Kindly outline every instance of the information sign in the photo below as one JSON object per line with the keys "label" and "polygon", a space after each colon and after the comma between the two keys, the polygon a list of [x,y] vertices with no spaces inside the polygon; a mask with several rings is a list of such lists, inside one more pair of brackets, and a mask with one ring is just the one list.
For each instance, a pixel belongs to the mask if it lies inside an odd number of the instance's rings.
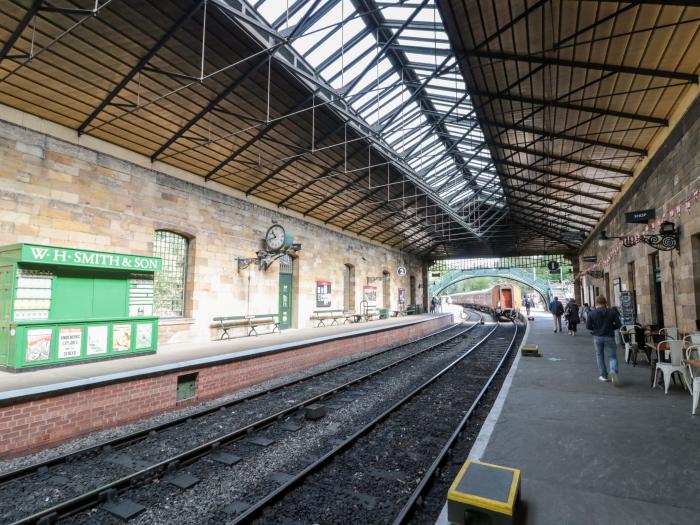
{"label": "information sign", "polygon": [[87,328],[87,342],[86,355],[98,355],[107,353],[108,330],[108,326],[104,325],[99,325],[97,326],[91,326]]}
{"label": "information sign", "polygon": [[154,291],[154,282],[152,274],[131,274],[129,281],[129,316],[134,317],[149,316],[153,315]]}
{"label": "information sign", "polygon": [[316,281],[316,307],[321,308],[326,308],[331,306],[331,282],[325,281]]}
{"label": "information sign", "polygon": [[82,338],[82,327],[64,327],[59,329],[58,346],[57,357],[61,359],[79,357],[81,352]]}
{"label": "information sign", "polygon": [[550,270],[550,272],[558,271],[560,267],[559,263],[556,261],[548,261],[547,266],[548,270]]}
{"label": "information sign", "polygon": [[35,329],[27,330],[27,339],[25,360],[29,362],[34,361],[42,361],[50,359],[50,353],[52,334],[52,329],[48,328],[49,329]]}
{"label": "information sign", "polygon": [[597,255],[589,255],[587,256],[582,256],[582,260],[585,262],[597,263]]}
{"label": "information sign", "polygon": [[647,223],[651,220],[655,219],[655,209],[647,209],[643,210],[628,212],[625,213],[625,217],[626,223]]}
{"label": "information sign", "polygon": [[405,276],[407,273],[406,267],[400,266],[397,269],[397,274],[400,276]]}

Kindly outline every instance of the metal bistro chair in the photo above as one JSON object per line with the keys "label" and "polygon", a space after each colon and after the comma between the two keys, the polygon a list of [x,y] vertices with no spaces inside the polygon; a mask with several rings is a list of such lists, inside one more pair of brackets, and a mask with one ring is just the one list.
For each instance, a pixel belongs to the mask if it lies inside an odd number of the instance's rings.
{"label": "metal bistro chair", "polygon": [[[695,416],[700,399],[700,372],[689,364],[687,364],[687,371],[686,382],[692,397],[691,414]],[[691,345],[685,349],[685,360],[696,359],[700,358],[700,345]]]}
{"label": "metal bistro chair", "polygon": [[676,327],[666,327],[659,330],[659,334],[669,339],[676,340],[678,340],[678,328]]}
{"label": "metal bistro chair", "polygon": [[694,333],[686,335],[683,339],[684,345],[687,348],[692,345],[696,346],[700,345],[700,333]]}
{"label": "metal bistro chair", "polygon": [[643,330],[641,326],[632,324],[634,325],[623,325],[619,330],[623,342],[625,347],[625,362],[628,363],[632,362],[635,367],[637,363],[637,354],[641,353],[650,361],[649,355],[646,352],[644,344],[639,345],[640,335],[643,342]]}
{"label": "metal bistro chair", "polygon": [[[682,363],[683,351],[683,342],[678,340],[670,340],[668,339],[659,343],[656,348],[657,356],[657,360],[653,378],[652,387],[655,388],[658,380],[658,372],[661,371],[663,376],[665,394],[668,394],[668,388],[674,373],[680,373],[682,380],[682,384],[685,384],[685,374],[686,366]],[[661,351],[670,351],[671,357],[671,362],[661,362]]]}

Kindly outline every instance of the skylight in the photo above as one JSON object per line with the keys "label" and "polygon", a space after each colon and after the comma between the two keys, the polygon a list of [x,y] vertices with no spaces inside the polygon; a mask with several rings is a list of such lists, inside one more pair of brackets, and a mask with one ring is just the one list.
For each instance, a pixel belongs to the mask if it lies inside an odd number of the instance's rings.
{"label": "skylight", "polygon": [[332,87],[344,95],[349,104],[442,200],[461,216],[467,218],[475,205],[486,204],[499,211],[506,205],[498,176],[456,60],[450,49],[448,38],[434,0],[408,0],[401,3],[375,0],[364,0],[363,4],[373,7],[368,14],[358,11],[353,0],[258,0],[253,6],[277,31],[287,32],[301,24],[291,44]]}

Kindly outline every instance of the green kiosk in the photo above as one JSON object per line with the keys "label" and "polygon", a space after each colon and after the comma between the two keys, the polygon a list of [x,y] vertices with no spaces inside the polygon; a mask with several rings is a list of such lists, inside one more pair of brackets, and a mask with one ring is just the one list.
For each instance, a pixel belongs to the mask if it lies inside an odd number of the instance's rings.
{"label": "green kiosk", "polygon": [[153,316],[154,274],[162,268],[161,258],[138,256],[28,244],[17,244],[0,247],[0,367],[11,372],[47,366],[155,352],[157,347],[158,317]]}

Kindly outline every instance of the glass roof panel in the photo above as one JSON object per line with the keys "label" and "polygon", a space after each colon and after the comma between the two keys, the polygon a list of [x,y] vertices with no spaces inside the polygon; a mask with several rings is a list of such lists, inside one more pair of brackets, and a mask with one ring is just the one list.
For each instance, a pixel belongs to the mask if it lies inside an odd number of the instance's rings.
{"label": "glass roof panel", "polygon": [[340,92],[348,103],[409,166],[447,203],[456,203],[455,211],[461,214],[464,207],[472,201],[505,206],[504,195],[463,79],[455,58],[450,50],[449,41],[434,0],[405,2],[401,3],[377,0],[368,0],[373,8],[371,17],[357,11],[352,0],[259,0],[254,5],[260,14],[278,31],[299,26],[290,44],[304,56],[322,78]]}

